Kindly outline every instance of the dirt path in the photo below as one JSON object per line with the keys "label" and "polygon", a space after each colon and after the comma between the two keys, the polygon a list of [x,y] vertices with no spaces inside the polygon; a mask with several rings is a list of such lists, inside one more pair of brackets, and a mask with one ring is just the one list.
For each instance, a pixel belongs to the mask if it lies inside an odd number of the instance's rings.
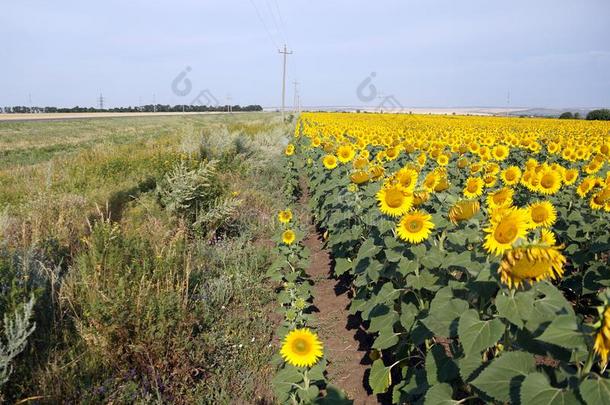
{"label": "dirt path", "polygon": [[331,278],[331,261],[329,253],[322,249],[322,242],[313,226],[307,239],[303,243],[311,250],[311,263],[307,272],[314,282],[314,306],[320,311],[315,313],[318,332],[325,346],[325,353],[329,363],[327,370],[330,383],[344,390],[355,405],[374,404],[378,403],[375,397],[367,392],[368,366],[370,362],[366,349],[368,343],[365,333],[359,329],[358,322],[349,316],[347,308],[349,301],[346,289],[341,281]]}

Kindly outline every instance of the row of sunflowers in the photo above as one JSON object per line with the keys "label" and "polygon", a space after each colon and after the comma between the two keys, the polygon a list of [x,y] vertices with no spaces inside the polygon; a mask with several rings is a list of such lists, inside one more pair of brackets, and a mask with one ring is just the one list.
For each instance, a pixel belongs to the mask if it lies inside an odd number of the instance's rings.
{"label": "row of sunflowers", "polygon": [[277,258],[268,271],[269,279],[278,284],[278,309],[282,316],[282,321],[277,331],[277,335],[280,339],[280,349],[274,360],[277,370],[272,382],[275,395],[278,403],[295,404],[351,404],[342,391],[328,383],[326,376],[327,361],[324,355],[323,343],[312,328],[313,320],[313,283],[306,271],[309,264],[310,252],[303,242],[307,231],[305,224],[300,224],[294,210],[300,196],[299,173],[296,158],[293,154],[294,150],[290,147],[287,151],[285,161],[284,191],[289,207],[279,212],[277,216],[278,230],[276,237]]}
{"label": "row of sunflowers", "polygon": [[388,114],[306,113],[301,116],[286,154],[300,159],[311,190],[310,206],[318,226],[324,230],[335,263],[334,275],[350,275],[353,288],[349,312],[359,316],[368,333],[374,336],[370,356],[373,360],[368,381],[370,389],[395,403],[558,403],[610,404],[610,376],[607,366],[610,349],[610,124],[599,122],[493,117],[433,116]]}

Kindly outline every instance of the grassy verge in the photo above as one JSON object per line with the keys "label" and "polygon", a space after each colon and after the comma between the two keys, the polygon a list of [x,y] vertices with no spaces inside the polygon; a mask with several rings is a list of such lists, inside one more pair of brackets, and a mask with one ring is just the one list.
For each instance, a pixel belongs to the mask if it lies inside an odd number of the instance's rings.
{"label": "grassy verge", "polygon": [[[274,298],[272,287],[262,281],[273,255],[268,240],[275,230],[273,218],[279,207],[282,180],[278,157],[288,129],[271,114],[233,117],[163,117],[142,125],[129,119],[119,122],[102,121],[98,129],[92,122],[6,124],[0,128],[0,143],[5,142],[11,130],[24,137],[19,148],[50,149],[59,152],[30,159],[14,152],[12,162],[0,167],[0,265],[3,294],[0,310],[9,317],[19,315],[22,304],[33,294],[36,328],[23,351],[10,362],[12,373],[2,392],[6,401],[37,397],[39,402],[160,402],[193,403],[261,402],[268,398],[270,346],[274,328],[269,309]],[[40,131],[39,125],[69,127],[75,137],[58,136],[61,131],[53,128],[43,140],[27,133]]]}

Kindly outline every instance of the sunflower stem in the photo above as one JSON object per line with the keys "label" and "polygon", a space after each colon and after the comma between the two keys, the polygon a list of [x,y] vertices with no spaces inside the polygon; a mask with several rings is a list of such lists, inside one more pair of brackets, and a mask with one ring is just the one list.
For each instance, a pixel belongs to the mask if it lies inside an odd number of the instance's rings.
{"label": "sunflower stem", "polygon": [[589,355],[583,369],[580,372],[580,373],[579,377],[582,378],[587,375],[590,371],[594,362],[595,352],[594,350],[590,350]]}

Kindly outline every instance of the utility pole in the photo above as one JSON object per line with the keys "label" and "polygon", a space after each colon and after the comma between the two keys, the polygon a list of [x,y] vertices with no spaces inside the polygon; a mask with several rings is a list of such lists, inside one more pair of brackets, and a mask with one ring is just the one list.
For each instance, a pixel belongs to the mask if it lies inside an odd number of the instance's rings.
{"label": "utility pole", "polygon": [[232,113],[232,107],[231,102],[232,98],[230,94],[228,94],[227,97],[227,112]]}
{"label": "utility pole", "polygon": [[287,55],[294,53],[292,51],[288,51],[285,43],[284,46],[283,50],[278,50],[279,54],[283,54],[283,70],[282,91],[282,105],[281,109],[282,113],[282,120],[284,120],[285,110],[285,91],[286,71]]}
{"label": "utility pole", "polygon": [[104,109],[104,100],[105,100],[101,92],[98,100],[99,109],[102,110]]}
{"label": "utility pole", "polygon": [[157,113],[156,112],[157,110],[156,101],[156,96],[154,92],[152,96],[153,104],[153,112]]}

